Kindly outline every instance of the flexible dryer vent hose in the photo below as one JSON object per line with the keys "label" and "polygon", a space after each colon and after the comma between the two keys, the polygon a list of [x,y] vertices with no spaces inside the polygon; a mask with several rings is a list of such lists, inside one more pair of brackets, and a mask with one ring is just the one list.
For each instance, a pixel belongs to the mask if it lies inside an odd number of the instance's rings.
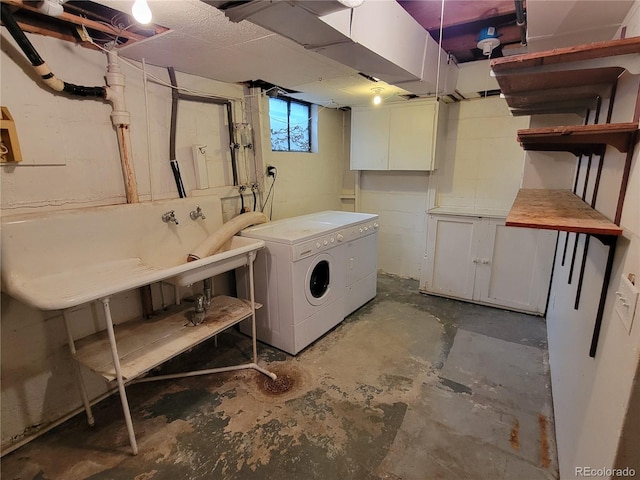
{"label": "flexible dryer vent hose", "polygon": [[198,260],[216,253],[238,232],[247,227],[268,222],[269,220],[262,212],[248,212],[237,216],[222,225],[222,227],[212,234],[187,256],[187,262]]}

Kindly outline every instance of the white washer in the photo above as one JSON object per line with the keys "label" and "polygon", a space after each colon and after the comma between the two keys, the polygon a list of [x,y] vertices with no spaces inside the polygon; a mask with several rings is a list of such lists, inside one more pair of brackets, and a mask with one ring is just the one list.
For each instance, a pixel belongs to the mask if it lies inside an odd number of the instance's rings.
{"label": "white washer", "polygon": [[[265,248],[259,252],[254,264],[256,301],[264,306],[257,311],[256,319],[257,339],[294,355],[342,321],[344,317],[375,296],[375,282],[377,250],[377,215],[329,211],[280,220],[246,229],[240,235],[265,240]],[[237,273],[238,294],[247,294],[248,280],[244,272],[240,269]],[[249,333],[250,325],[242,324],[241,331]],[[358,244],[367,237],[371,237],[364,243]]]}

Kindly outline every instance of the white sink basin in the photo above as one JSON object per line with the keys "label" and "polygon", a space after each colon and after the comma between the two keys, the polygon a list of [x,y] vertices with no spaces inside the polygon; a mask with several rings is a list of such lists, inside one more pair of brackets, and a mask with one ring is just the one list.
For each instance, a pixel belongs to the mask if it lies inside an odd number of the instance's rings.
{"label": "white sink basin", "polygon": [[[253,259],[251,253],[264,247],[264,241],[240,237],[233,237],[227,250],[193,262],[186,263],[187,254],[222,225],[222,212],[219,197],[199,197],[134,204],[86,208],[62,211],[2,217],[2,250],[1,254],[2,290],[29,305],[44,310],[64,309],[162,280],[178,285],[187,285],[246,264]],[[174,210],[179,224],[164,223],[160,217],[169,210]],[[189,214],[198,204],[207,218],[191,220]]]}

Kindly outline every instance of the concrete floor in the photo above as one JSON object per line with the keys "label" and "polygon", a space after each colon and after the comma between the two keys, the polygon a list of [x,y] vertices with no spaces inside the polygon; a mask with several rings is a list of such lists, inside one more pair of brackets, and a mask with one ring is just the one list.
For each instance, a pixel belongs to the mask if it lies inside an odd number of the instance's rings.
{"label": "concrete floor", "polygon": [[[380,275],[377,297],[295,358],[270,347],[259,344],[260,363],[293,383],[289,392],[272,394],[263,375],[250,370],[177,380],[131,385],[128,390],[140,453],[132,457],[118,397],[114,395],[95,407],[96,425],[90,429],[81,415],[1,459],[2,479],[133,479],[137,480],[218,479],[428,480],[433,479],[558,479],[546,344],[546,329],[542,318],[418,294],[416,281]],[[163,370],[220,366],[250,358],[250,341],[234,329],[218,336],[218,347],[207,343],[166,366]]]}

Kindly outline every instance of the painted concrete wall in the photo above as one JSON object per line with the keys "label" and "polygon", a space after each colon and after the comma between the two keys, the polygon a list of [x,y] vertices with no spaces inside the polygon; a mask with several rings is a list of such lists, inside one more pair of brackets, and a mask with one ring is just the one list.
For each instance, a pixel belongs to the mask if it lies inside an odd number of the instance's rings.
{"label": "painted concrete wall", "polygon": [[[1,167],[2,215],[89,206],[126,203],[116,136],[110,120],[111,106],[105,102],[56,96],[38,83],[23,55],[8,36],[3,34],[0,61],[2,106],[8,106],[16,121],[25,160],[22,165]],[[2,450],[81,406],[67,344],[61,312],[42,312],[32,309],[2,293],[1,350],[2,384],[1,397]],[[223,197],[224,218],[228,219],[239,212],[240,204],[236,189],[232,187],[227,119],[224,107],[180,101],[178,109],[177,155],[188,196],[214,193]],[[274,218],[338,208],[344,150],[343,111],[322,110],[319,123],[319,153],[307,156],[269,156],[268,161],[279,168]],[[147,116],[142,72],[122,63],[121,67],[127,79],[126,100],[132,123],[131,130],[134,166],[141,201],[178,197],[169,163],[170,89],[151,79],[148,85],[149,140],[147,136]],[[27,35],[60,79],[82,85],[104,85],[106,55],[65,42],[36,35]],[[223,83],[176,72],[179,86],[234,100],[235,122],[251,122],[250,98],[241,86]],[[101,312],[94,304],[79,307],[68,313],[72,328],[77,335],[87,335],[105,327]],[[138,291],[131,291],[112,297],[113,316],[117,323],[137,318],[141,315]],[[241,147],[238,160],[239,178],[242,183],[256,180],[255,171],[262,172],[260,153]],[[206,145],[207,177],[215,188],[197,191],[191,145]],[[107,385],[93,374],[84,372],[91,399],[107,392]],[[217,293],[230,292],[232,278],[220,275],[213,283]],[[166,70],[147,65],[147,71],[165,82],[170,81]],[[160,307],[160,286],[153,288],[156,309]],[[173,299],[173,291],[165,287],[165,298]],[[183,289],[181,296],[192,294],[191,289]],[[247,205],[251,206],[253,196],[247,195]]]}
{"label": "painted concrete wall", "polygon": [[419,278],[421,262],[425,252],[426,238],[426,210],[429,204],[429,172],[373,171],[361,171],[360,176],[360,211],[379,214],[380,226],[378,242],[378,268],[385,272],[405,277]]}
{"label": "painted concrete wall", "polygon": [[488,212],[506,215],[520,186],[524,162],[524,154],[516,140],[516,130],[528,127],[529,117],[514,118],[510,115],[505,101],[498,96],[464,101],[448,106],[448,118],[446,129],[446,145],[441,157],[436,160],[438,167],[435,172],[383,172],[363,171],[360,175],[360,211],[380,214],[379,252],[378,259],[380,269],[389,273],[412,278],[420,278],[426,247],[426,211],[434,207],[451,212]]}
{"label": "painted concrete wall", "polygon": [[462,210],[468,212],[475,212],[488,210],[507,214],[520,186],[524,162],[524,154],[516,139],[517,130],[529,126],[529,117],[512,117],[504,99],[495,96],[486,98],[460,102],[450,106],[447,132],[446,159],[436,173],[436,205],[446,210]]}
{"label": "painted concrete wall", "polygon": [[[550,295],[550,303],[547,318],[550,361],[557,440],[561,479],[580,478],[576,473],[576,467],[606,468],[635,468],[636,476],[640,470],[640,432],[637,423],[639,409],[637,387],[640,376],[640,322],[638,312],[629,333],[614,312],[615,293],[619,288],[621,275],[632,273],[640,278],[640,150],[637,144],[632,163],[621,223],[625,233],[618,241],[613,270],[607,295],[601,332],[595,359],[588,356],[608,250],[593,237],[590,242],[579,310],[574,309],[576,286],[567,284],[569,262],[562,266],[561,251],[558,252]],[[596,207],[612,219],[625,157],[609,146]],[[612,122],[632,121],[640,82],[639,77],[626,74],[620,78],[614,106]],[[636,3],[627,20],[627,36],[639,36],[638,19],[640,1]],[[581,259],[585,238],[583,234],[578,243],[578,260]],[[565,234],[561,234],[558,248],[563,249]],[[570,252],[575,238],[572,233],[569,238]]]}
{"label": "painted concrete wall", "polygon": [[[268,97],[260,97],[258,119],[254,111],[253,120],[260,122],[261,142],[261,161],[265,170],[268,164],[277,168],[276,182],[264,212],[274,220],[326,210],[341,210],[340,195],[342,191],[344,161],[348,162],[348,147],[349,131],[343,110],[318,107],[312,107],[312,113],[317,112],[317,123],[314,118],[315,135],[312,136],[312,153],[292,152],[271,152],[268,106]],[[270,190],[272,182],[268,177],[265,181],[265,188]]]}

